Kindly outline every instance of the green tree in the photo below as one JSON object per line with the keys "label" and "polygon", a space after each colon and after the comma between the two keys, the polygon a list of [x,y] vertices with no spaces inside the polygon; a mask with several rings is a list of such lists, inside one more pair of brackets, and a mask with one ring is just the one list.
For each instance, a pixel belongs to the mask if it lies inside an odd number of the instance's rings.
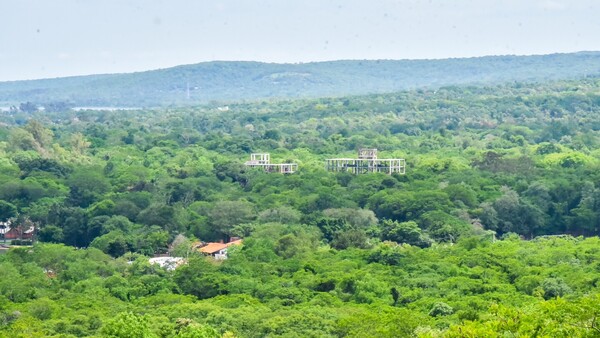
{"label": "green tree", "polygon": [[295,209],[288,206],[281,206],[279,207],[265,210],[259,213],[258,220],[263,223],[276,222],[284,224],[296,224],[300,222],[301,216],[300,212]]}
{"label": "green tree", "polygon": [[67,183],[70,189],[69,199],[69,203],[74,206],[87,207],[94,202],[100,199],[102,195],[110,190],[111,186],[109,182],[97,168],[81,168],[81,169],[72,174],[67,181]]}
{"label": "green tree", "polygon": [[221,202],[216,202],[208,212],[208,220],[215,232],[228,236],[231,236],[231,232],[236,225],[252,222],[257,216],[254,209],[254,205],[245,201],[219,201]]}
{"label": "green tree", "polygon": [[42,123],[36,120],[32,119],[24,126],[24,129],[32,135],[35,142],[35,148],[40,154],[45,156],[48,155],[48,151],[51,147],[54,134],[51,130],[44,127]]}
{"label": "green tree", "polygon": [[0,200],[0,222],[5,222],[9,219],[17,216],[17,207],[13,204],[3,200]]}
{"label": "green tree", "polygon": [[80,133],[76,133],[71,136],[71,138],[69,141],[72,151],[79,155],[82,155],[85,151],[87,149],[90,147],[91,143],[87,141],[84,135]]}
{"label": "green tree", "polygon": [[347,249],[352,247],[365,249],[370,247],[369,239],[364,230],[358,229],[348,229],[348,230],[337,232],[334,236],[331,242],[331,246],[339,250]]}
{"label": "green tree", "polygon": [[455,242],[462,236],[470,234],[473,230],[473,227],[468,223],[463,220],[441,211],[430,211],[425,213],[420,217],[419,221],[422,227],[427,230],[427,234],[433,239],[439,242]]}
{"label": "green tree", "polygon": [[342,208],[337,209],[327,209],[322,212],[327,217],[341,219],[345,220],[348,224],[354,227],[359,228],[366,229],[374,226],[378,224],[378,220],[373,211],[366,209]]}
{"label": "green tree", "polygon": [[52,225],[48,225],[41,228],[38,233],[38,239],[43,242],[58,243],[62,243],[64,239],[63,231],[60,227]]}
{"label": "green tree", "polygon": [[541,286],[544,292],[543,296],[545,299],[549,299],[563,296],[572,292],[571,288],[560,278],[547,278],[542,282]]}
{"label": "green tree", "polygon": [[225,280],[224,276],[216,272],[216,268],[204,257],[194,257],[189,260],[188,264],[177,269],[174,276],[174,280],[181,291],[185,294],[190,294],[199,298],[202,299],[214,297],[222,293],[225,285]]}
{"label": "green tree", "polygon": [[400,222],[388,220],[384,220],[382,226],[382,239],[393,241],[399,243],[405,243],[416,246],[423,247],[427,247],[431,245],[431,240],[422,232],[417,223],[413,221],[405,222]]}
{"label": "green tree", "polygon": [[149,338],[156,337],[154,333],[151,331],[148,320],[146,317],[135,314],[131,312],[123,312],[118,314],[104,325],[101,330],[103,334],[109,337],[122,338]]}
{"label": "green tree", "polygon": [[450,314],[454,313],[454,309],[452,307],[445,303],[441,302],[436,302],[432,307],[429,313],[430,316],[435,317],[452,315]]}
{"label": "green tree", "polygon": [[543,212],[534,206],[523,202],[517,192],[504,186],[502,196],[493,202],[493,208],[497,211],[499,223],[498,221],[499,230],[503,232],[515,232],[521,234],[532,236],[536,229],[542,226],[545,222]]}
{"label": "green tree", "polygon": [[127,237],[122,231],[113,231],[101,236],[96,238],[91,242],[90,246],[101,250],[105,253],[110,255],[114,257],[118,257],[124,254],[129,251],[129,245],[127,241]]}
{"label": "green tree", "polygon": [[19,110],[22,112],[28,113],[30,114],[38,111],[38,106],[34,103],[27,101],[28,102],[21,103],[19,106]]}

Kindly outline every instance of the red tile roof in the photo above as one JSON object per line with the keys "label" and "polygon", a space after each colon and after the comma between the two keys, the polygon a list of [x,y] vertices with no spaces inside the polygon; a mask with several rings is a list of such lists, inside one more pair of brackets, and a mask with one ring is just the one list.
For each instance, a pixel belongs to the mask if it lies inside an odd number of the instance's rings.
{"label": "red tile roof", "polygon": [[228,247],[227,243],[209,243],[205,246],[200,248],[199,250],[204,253],[212,254],[221,250]]}
{"label": "red tile roof", "polygon": [[243,242],[240,238],[239,240],[232,241],[228,243],[208,243],[206,246],[199,248],[199,251],[204,253],[211,254],[215,253],[232,245],[239,245]]}

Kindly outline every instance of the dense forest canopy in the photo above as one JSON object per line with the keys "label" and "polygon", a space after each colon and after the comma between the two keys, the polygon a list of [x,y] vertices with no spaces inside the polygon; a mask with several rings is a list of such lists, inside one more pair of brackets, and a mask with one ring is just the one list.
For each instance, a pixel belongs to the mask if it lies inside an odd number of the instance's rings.
{"label": "dense forest canopy", "polygon": [[373,94],[428,87],[433,88],[450,85],[489,84],[573,79],[600,75],[600,52],[582,52],[577,53],[528,56],[496,56],[431,60],[357,60],[288,64],[249,62],[210,62],[129,74],[94,75],[41,80],[0,82],[0,106],[11,106],[27,101],[53,111],[64,105],[104,107],[108,106],[127,107],[187,106],[214,101],[233,101],[275,98],[300,98]]}
{"label": "dense forest canopy", "polygon": [[[587,79],[490,86],[454,86],[338,98],[277,100],[177,108],[107,111],[11,111],[0,114],[0,221],[10,220],[15,227],[39,226],[38,243],[32,248],[12,249],[0,258],[0,336],[40,336],[257,337],[270,336],[301,337],[381,337],[598,336],[599,281],[600,163],[600,79]],[[328,173],[323,160],[333,157],[355,157],[358,147],[378,148],[380,157],[406,158],[406,175]],[[251,152],[270,152],[275,162],[298,162],[299,172],[289,175],[269,174],[243,166]],[[189,250],[193,242],[227,240],[231,237],[244,237],[244,245],[230,249],[228,260],[217,262]],[[148,256],[168,252],[188,258],[188,263],[172,272],[148,263]]]}

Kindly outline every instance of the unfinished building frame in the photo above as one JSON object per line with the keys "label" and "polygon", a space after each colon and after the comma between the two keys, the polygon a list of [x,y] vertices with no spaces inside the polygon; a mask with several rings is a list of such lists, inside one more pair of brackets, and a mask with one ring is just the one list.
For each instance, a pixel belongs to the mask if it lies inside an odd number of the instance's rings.
{"label": "unfinished building frame", "polygon": [[293,173],[298,170],[298,165],[295,163],[288,163],[276,164],[270,163],[270,153],[251,153],[250,160],[245,162],[246,166],[254,168],[262,168],[265,172],[270,173],[278,173],[289,174]]}
{"label": "unfinished building frame", "polygon": [[405,159],[377,159],[377,149],[371,148],[362,148],[358,150],[358,158],[342,158],[326,159],[326,170],[333,172],[348,172],[354,174],[379,173],[385,173],[390,175],[396,173],[401,174],[405,174]]}

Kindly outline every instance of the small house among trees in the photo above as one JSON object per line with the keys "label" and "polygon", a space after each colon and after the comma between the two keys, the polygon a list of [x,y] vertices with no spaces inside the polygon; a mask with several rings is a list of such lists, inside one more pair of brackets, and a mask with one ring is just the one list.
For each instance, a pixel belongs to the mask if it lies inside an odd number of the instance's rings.
{"label": "small house among trees", "polygon": [[164,268],[169,271],[173,271],[174,270],[180,266],[187,263],[187,260],[182,257],[171,257],[168,256],[164,257],[154,257],[149,259],[149,263],[158,265]]}
{"label": "small house among trees", "polygon": [[15,240],[13,239],[28,240],[32,240],[36,230],[35,226],[31,226],[27,228],[21,226],[17,226],[17,227],[8,228],[4,228],[4,239],[8,239]]}
{"label": "small house among trees", "polygon": [[242,245],[242,239],[236,239],[232,238],[232,239],[229,243],[215,242],[208,243],[197,250],[202,253],[213,257],[218,260],[227,259],[227,251],[230,246],[235,245]]}

